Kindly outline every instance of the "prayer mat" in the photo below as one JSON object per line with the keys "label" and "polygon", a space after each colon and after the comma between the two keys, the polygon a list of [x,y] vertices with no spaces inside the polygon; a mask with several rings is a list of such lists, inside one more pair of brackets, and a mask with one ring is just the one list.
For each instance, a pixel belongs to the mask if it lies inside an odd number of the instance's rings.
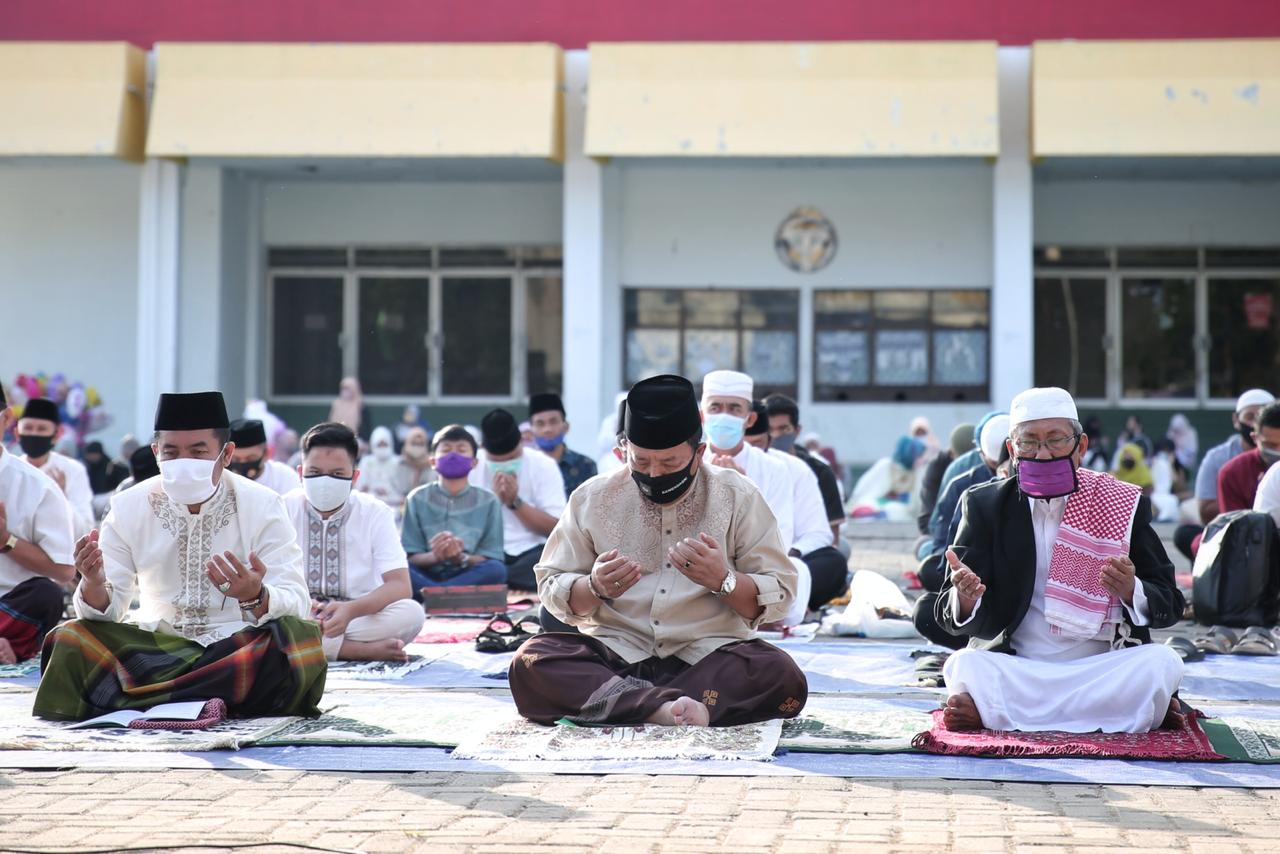
{"label": "prayer mat", "polygon": [[332,679],[375,680],[398,680],[424,667],[432,661],[432,657],[410,654],[407,661],[333,661],[328,663],[328,675]]}
{"label": "prayer mat", "polygon": [[[922,648],[921,642],[895,643],[880,641],[856,641],[835,643],[821,639],[795,648],[782,646],[805,672],[811,694],[915,694],[919,696],[936,696],[936,689],[919,688],[912,651]],[[928,647],[930,652],[946,652],[940,648]]]}
{"label": "prayer mat", "polygon": [[293,717],[255,718],[224,721],[209,729],[181,731],[157,729],[135,729],[126,727],[67,729],[68,724],[44,720],[33,716],[31,711],[32,697],[28,694],[0,694],[0,750],[151,752],[183,752],[221,750],[238,750],[286,727],[298,719]]}
{"label": "prayer mat", "polygon": [[1182,727],[1172,730],[1159,730],[1143,733],[1103,733],[1029,732],[984,730],[957,732],[943,729],[943,710],[934,710],[932,729],[917,736],[912,745],[918,749],[935,754],[1001,758],[1014,757],[1095,757],[1174,761],[1213,761],[1225,758],[1216,752],[1195,718],[1197,713],[1184,715]]}
{"label": "prayer mat", "polygon": [[530,760],[575,761],[613,760],[630,763],[649,760],[739,760],[770,761],[779,742],[782,722],[778,720],[733,727],[614,726],[590,727],[563,725],[545,727],[520,719],[506,722],[491,730],[470,737],[452,753],[453,758],[495,761]]}
{"label": "prayer mat", "polygon": [[1214,750],[1231,761],[1265,764],[1280,764],[1280,720],[1271,720],[1229,716],[1218,718],[1205,719],[1201,722],[1206,735]]}
{"label": "prayer mat", "polygon": [[0,664],[0,679],[9,679],[20,678],[39,673],[39,657],[33,657],[33,658],[13,664]]}
{"label": "prayer mat", "polygon": [[484,732],[510,719],[516,711],[509,694],[503,691],[479,693],[415,691],[411,692],[380,692],[372,695],[355,692],[339,692],[326,695],[321,718],[299,720],[257,743],[264,746],[341,745],[427,747],[454,747],[475,731]]}
{"label": "prayer mat", "polygon": [[834,753],[884,753],[915,752],[912,744],[915,737],[932,726],[931,710],[937,707],[935,702],[907,700],[888,701],[879,699],[830,696],[811,696],[800,716],[783,722],[780,746],[788,751]]}
{"label": "prayer mat", "polygon": [[421,632],[415,639],[414,643],[429,644],[470,643],[487,627],[489,621],[485,619],[457,618],[442,618],[430,617],[425,623]]}

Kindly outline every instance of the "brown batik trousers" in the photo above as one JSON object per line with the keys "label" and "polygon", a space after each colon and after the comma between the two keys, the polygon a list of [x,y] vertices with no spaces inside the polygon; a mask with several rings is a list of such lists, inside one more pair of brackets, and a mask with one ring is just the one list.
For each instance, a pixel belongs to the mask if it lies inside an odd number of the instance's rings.
{"label": "brown batik trousers", "polygon": [[807,700],[808,689],[806,676],[787,653],[759,639],[727,643],[692,666],[675,657],[651,658],[631,665],[598,640],[579,634],[549,633],[526,640],[513,659],[509,671],[510,688],[520,714],[532,721],[549,726],[562,718],[579,725],[641,724],[664,704],[686,696],[706,704],[712,726],[730,726],[797,716]]}

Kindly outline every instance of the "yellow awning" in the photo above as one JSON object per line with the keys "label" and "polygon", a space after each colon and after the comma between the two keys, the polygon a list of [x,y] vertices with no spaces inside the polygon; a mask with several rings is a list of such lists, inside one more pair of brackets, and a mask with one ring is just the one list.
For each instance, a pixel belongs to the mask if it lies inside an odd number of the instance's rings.
{"label": "yellow awning", "polygon": [[163,43],[157,45],[157,74],[147,151],[150,156],[183,157],[518,157],[561,159],[562,155],[562,52],[550,44],[500,45],[191,44]]}
{"label": "yellow awning", "polygon": [[1042,42],[1033,45],[1033,151],[1036,156],[1223,156],[1280,155],[1280,39],[1208,41]]}
{"label": "yellow awning", "polygon": [[137,162],[144,158],[146,62],[143,50],[125,43],[0,42],[0,156],[108,156]]}
{"label": "yellow awning", "polygon": [[591,156],[800,157],[995,156],[999,151],[996,43],[917,43],[591,44],[586,149]]}

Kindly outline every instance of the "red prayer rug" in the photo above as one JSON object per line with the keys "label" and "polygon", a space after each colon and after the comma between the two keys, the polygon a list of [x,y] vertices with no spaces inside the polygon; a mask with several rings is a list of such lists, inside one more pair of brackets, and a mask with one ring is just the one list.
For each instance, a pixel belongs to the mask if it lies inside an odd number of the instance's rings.
{"label": "red prayer rug", "polygon": [[1164,729],[1143,733],[1072,733],[1057,731],[1031,732],[982,730],[958,732],[943,728],[943,710],[934,710],[932,729],[913,738],[912,747],[934,754],[1002,758],[1012,757],[1027,758],[1083,757],[1181,761],[1215,761],[1227,758],[1213,750],[1211,743],[1196,719],[1200,716],[1198,712],[1184,715],[1182,726],[1177,729]]}

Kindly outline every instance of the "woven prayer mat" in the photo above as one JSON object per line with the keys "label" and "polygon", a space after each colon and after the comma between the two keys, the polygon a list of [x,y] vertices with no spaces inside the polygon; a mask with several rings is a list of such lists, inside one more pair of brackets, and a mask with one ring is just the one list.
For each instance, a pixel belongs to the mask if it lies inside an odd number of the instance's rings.
{"label": "woven prayer mat", "polygon": [[347,680],[368,681],[380,681],[401,680],[431,663],[439,653],[429,652],[425,654],[415,650],[409,654],[407,661],[400,662],[386,661],[333,661],[328,663],[328,682]]}
{"label": "woven prayer mat", "polygon": [[15,679],[39,674],[39,669],[40,661],[38,657],[33,658],[13,664],[0,664],[0,679]]}
{"label": "woven prayer mat", "polygon": [[1180,728],[1173,730],[1157,730],[1145,733],[1104,733],[1026,732],[984,730],[964,732],[949,731],[942,727],[943,712],[937,709],[933,713],[933,727],[917,736],[913,744],[917,749],[936,754],[1000,758],[1017,757],[1061,757],[1114,758],[1177,761],[1214,761],[1225,758],[1215,750],[1194,715],[1186,715]]}
{"label": "woven prayer mat", "polygon": [[789,751],[835,753],[884,753],[915,752],[912,744],[914,737],[932,727],[931,711],[937,707],[937,701],[900,699],[891,700],[834,696],[811,696],[800,716],[782,722],[782,733],[779,746]]}
{"label": "woven prayer mat", "polygon": [[345,745],[427,747],[455,747],[470,734],[487,731],[510,719],[515,713],[514,704],[506,691],[492,691],[483,693],[414,691],[406,692],[379,691],[375,694],[345,691],[327,693],[322,703],[323,714],[317,719],[301,719],[257,742],[261,746]]}
{"label": "woven prayer mat", "polygon": [[414,642],[418,644],[448,644],[473,642],[489,623],[489,619],[433,617],[429,617]]}
{"label": "woven prayer mat", "polygon": [[1280,720],[1250,717],[1226,716],[1220,718],[1204,719],[1201,724],[1214,750],[1228,759],[1234,761],[1261,764],[1280,764]]}
{"label": "woven prayer mat", "polygon": [[239,749],[284,728],[298,719],[293,717],[263,718],[224,721],[206,730],[179,731],[118,728],[66,729],[67,724],[40,719],[31,715],[32,694],[0,694],[0,750],[164,752],[182,752]]}
{"label": "woven prayer mat", "polygon": [[452,758],[495,761],[529,760],[586,761],[606,760],[632,763],[650,760],[741,760],[770,761],[779,742],[780,720],[735,727],[676,727],[654,726],[580,727],[562,725],[547,727],[516,719],[470,737],[453,752]]}

